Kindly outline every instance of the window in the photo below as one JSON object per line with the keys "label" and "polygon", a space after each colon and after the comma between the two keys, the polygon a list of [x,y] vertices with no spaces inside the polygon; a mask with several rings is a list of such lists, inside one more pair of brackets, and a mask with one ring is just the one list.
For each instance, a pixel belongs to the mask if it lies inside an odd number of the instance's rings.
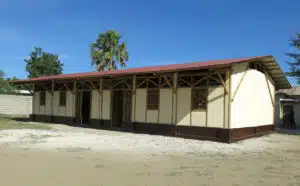
{"label": "window", "polygon": [[147,99],[147,109],[150,110],[154,110],[158,109],[159,105],[159,91],[158,89],[156,90],[148,90]]}
{"label": "window", "polygon": [[45,106],[46,94],[45,92],[40,92],[40,106]]}
{"label": "window", "polygon": [[207,90],[206,88],[204,89],[193,89],[192,92],[192,110],[206,110],[207,108]]}
{"label": "window", "polygon": [[66,106],[66,92],[64,91],[60,91],[59,102],[60,106]]}

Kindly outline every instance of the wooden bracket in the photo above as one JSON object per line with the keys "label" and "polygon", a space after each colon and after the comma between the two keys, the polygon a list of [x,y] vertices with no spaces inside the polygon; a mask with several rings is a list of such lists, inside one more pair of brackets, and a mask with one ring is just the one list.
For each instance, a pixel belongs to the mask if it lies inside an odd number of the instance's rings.
{"label": "wooden bracket", "polygon": [[273,107],[275,106],[275,105],[272,95],[270,87],[267,76],[267,74],[268,73],[264,72],[265,77],[267,86],[268,88],[269,93],[270,97]]}
{"label": "wooden bracket", "polygon": [[144,80],[136,86],[137,88],[144,84],[146,81],[147,83],[147,79]]}
{"label": "wooden bracket", "polygon": [[72,90],[73,95],[75,95],[77,90],[77,89],[76,85],[77,87],[76,80],[74,80],[73,85],[73,92]]}
{"label": "wooden bracket", "polygon": [[[99,90],[98,91],[99,95],[102,95],[103,87],[103,79],[100,79],[99,84]],[[102,98],[101,97],[101,99],[102,99]]]}
{"label": "wooden bracket", "polygon": [[124,82],[126,80],[122,80],[118,82],[114,85],[111,87],[113,88],[120,84]]}
{"label": "wooden bracket", "polygon": [[55,87],[55,83],[53,79],[51,82],[51,95],[55,94],[54,93]]}
{"label": "wooden bracket", "polygon": [[159,85],[152,80],[150,79],[146,80],[151,83],[157,87],[159,87]]}
{"label": "wooden bracket", "polygon": [[68,91],[72,92],[72,91],[68,85],[64,83],[63,85]]}
{"label": "wooden bracket", "polygon": [[195,82],[195,83],[192,84],[192,86],[195,86],[208,78],[207,77],[206,75],[205,77],[203,77]]}
{"label": "wooden bracket", "polygon": [[191,83],[188,82],[181,78],[177,79],[180,81],[181,81],[189,86],[191,86]]}
{"label": "wooden bracket", "polygon": [[162,86],[159,87],[162,87],[167,84],[168,84],[169,87],[172,88],[172,86],[170,82],[166,76],[161,76],[166,82],[160,85]]}
{"label": "wooden bracket", "polygon": [[220,73],[218,73],[219,80],[223,86],[227,95],[229,92],[223,79]]}
{"label": "wooden bracket", "polygon": [[231,102],[232,101],[233,101],[242,83],[248,71],[248,67],[243,74],[243,75],[238,84],[238,85],[235,90],[232,96]]}

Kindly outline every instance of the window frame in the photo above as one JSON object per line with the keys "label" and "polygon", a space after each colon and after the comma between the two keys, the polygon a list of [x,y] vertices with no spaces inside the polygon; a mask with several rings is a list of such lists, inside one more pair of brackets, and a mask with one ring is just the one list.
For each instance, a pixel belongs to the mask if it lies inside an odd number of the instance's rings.
{"label": "window frame", "polygon": [[[192,88],[191,93],[191,110],[194,111],[207,111],[208,105],[208,88],[206,87],[200,87],[198,88]],[[201,91],[202,92],[205,91],[203,92],[205,93],[201,93],[205,95],[205,105],[206,106],[202,107],[197,106],[197,102],[201,101],[200,100],[199,96]],[[194,98],[196,97],[197,99]],[[196,96],[197,94],[197,98]]]}
{"label": "window frame", "polygon": [[[158,89],[147,89],[147,106],[146,104],[147,110],[158,110],[159,108],[160,91],[159,89]],[[150,103],[150,99],[152,99],[154,103]]]}
{"label": "window frame", "polygon": [[46,92],[45,91],[41,91],[39,95],[39,106],[45,106],[46,104]]}
{"label": "window frame", "polygon": [[[67,106],[66,105],[67,100],[66,102],[67,99],[67,92],[65,91],[59,91],[59,106],[63,107]],[[63,96],[63,100],[62,98]]]}

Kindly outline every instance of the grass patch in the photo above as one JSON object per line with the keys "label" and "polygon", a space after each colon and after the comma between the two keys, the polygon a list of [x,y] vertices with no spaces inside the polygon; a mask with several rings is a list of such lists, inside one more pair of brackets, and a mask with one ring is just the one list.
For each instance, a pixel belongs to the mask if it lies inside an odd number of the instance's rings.
{"label": "grass patch", "polygon": [[41,123],[39,124],[40,123],[21,122],[13,120],[13,118],[2,116],[0,116],[0,130],[11,129],[35,129],[46,130],[50,130],[52,129],[49,125]]}

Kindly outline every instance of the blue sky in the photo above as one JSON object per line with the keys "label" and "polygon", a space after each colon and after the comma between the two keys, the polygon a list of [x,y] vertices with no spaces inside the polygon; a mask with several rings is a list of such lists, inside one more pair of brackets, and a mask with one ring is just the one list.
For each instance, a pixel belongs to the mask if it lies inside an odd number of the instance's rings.
{"label": "blue sky", "polygon": [[188,0],[181,1],[161,0],[142,1],[138,0],[130,0],[126,1],[120,0],[109,1],[91,0],[80,1],[70,0],[0,0],[0,69],[4,70],[7,76],[16,76],[21,79],[26,77],[24,60],[35,46],[42,47],[45,51],[58,54],[64,64],[64,73],[93,71],[95,69],[90,65],[89,52],[89,46],[96,38],[99,33],[111,29],[119,31],[128,45],[130,56],[128,67],[132,67],[198,61],[266,55],[274,55],[284,71],[289,70],[285,62],[289,59],[283,54],[294,50],[288,44],[290,37],[294,36],[296,32],[300,32],[300,0],[277,1],[271,0]]}

